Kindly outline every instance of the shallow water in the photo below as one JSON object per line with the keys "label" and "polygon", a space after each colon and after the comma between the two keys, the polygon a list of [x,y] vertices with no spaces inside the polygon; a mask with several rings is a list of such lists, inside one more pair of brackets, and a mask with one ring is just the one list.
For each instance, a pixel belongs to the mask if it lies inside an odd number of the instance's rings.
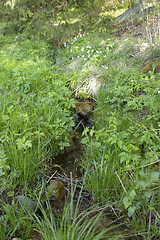
{"label": "shallow water", "polygon": [[[72,173],[73,180],[77,180],[82,182],[82,175],[80,170],[80,166],[78,165],[80,160],[83,155],[83,147],[81,143],[80,142],[80,138],[75,138],[73,142],[71,147],[67,149],[64,153],[59,154],[55,156],[54,163],[60,166],[60,171],[63,175],[62,180],[64,175],[64,183],[65,181],[65,174],[69,181],[69,179]],[[116,217],[111,208],[107,208],[104,212],[104,215],[101,221],[100,228],[101,229],[103,230],[105,228],[113,227],[113,229],[109,230],[108,234],[107,234],[105,239],[116,240],[116,239],[133,240],[137,239],[138,240],[142,239],[141,236],[134,236],[131,234],[131,230],[126,224],[122,224],[123,221],[119,220],[113,220],[117,218]],[[88,193],[86,193],[84,199],[82,195],[82,199],[83,199],[81,203],[83,206],[81,206],[82,210],[92,206],[92,196]],[[61,202],[61,209],[64,203]],[[79,189],[78,191],[77,189],[77,197],[78,195]],[[129,235],[129,237],[126,236]],[[54,203],[55,205],[55,200]]]}
{"label": "shallow water", "polygon": [[83,156],[83,148],[81,144],[79,139],[73,138],[73,141],[71,146],[63,153],[61,153],[55,156],[54,161],[54,163],[60,166],[61,170],[61,172],[65,173],[69,178],[72,173],[73,178],[76,179],[81,178],[82,174],[81,174],[79,162],[81,157]]}

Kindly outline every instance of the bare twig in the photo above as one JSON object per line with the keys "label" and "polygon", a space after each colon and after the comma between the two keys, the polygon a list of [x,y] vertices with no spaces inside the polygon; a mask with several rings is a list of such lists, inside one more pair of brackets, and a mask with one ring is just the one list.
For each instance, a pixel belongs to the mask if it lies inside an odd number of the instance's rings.
{"label": "bare twig", "polygon": [[136,236],[134,237],[138,236],[142,236],[147,234],[147,232],[141,232],[143,233],[139,233],[130,235],[123,236],[123,238],[127,238],[128,239],[129,237],[133,237]]}
{"label": "bare twig", "polygon": [[151,238],[150,237],[150,233],[151,225],[151,221],[152,211],[150,209],[149,220],[148,232],[148,236],[147,239]]}
{"label": "bare twig", "polygon": [[[92,210],[92,213],[99,212],[112,207],[112,205],[114,205],[118,203],[119,202],[115,202],[110,205],[105,206],[97,209]],[[83,215],[84,214],[85,215],[87,213],[83,212],[85,213],[80,213]],[[117,214],[117,216],[118,216],[118,215]]]}
{"label": "bare twig", "polygon": [[123,188],[125,193],[128,195],[128,194],[120,178],[117,172],[115,172],[115,173],[119,180]]}
{"label": "bare twig", "polygon": [[118,216],[114,209],[112,205],[110,207],[117,218],[118,218]]}
{"label": "bare twig", "polygon": [[158,157],[157,156],[153,150],[149,147],[147,148],[154,154],[158,161],[159,161]]}
{"label": "bare twig", "polygon": [[5,228],[5,224],[1,221],[0,220],[0,224]]}
{"label": "bare twig", "polygon": [[56,175],[57,171],[55,171],[52,175],[45,183],[46,186],[55,175]]}
{"label": "bare twig", "polygon": [[130,171],[142,168],[156,164],[159,162],[160,162],[160,160],[158,160],[156,161],[145,165],[135,168],[133,168],[122,170],[122,172]]}
{"label": "bare twig", "polygon": [[[55,171],[52,175],[45,183],[46,186],[55,175],[56,175],[57,171]],[[36,190],[38,191],[42,188],[40,187]]]}
{"label": "bare twig", "polygon": [[142,168],[156,164],[159,162],[160,162],[160,161],[157,156],[150,147],[148,147],[151,152],[152,150],[152,152],[155,156],[157,159],[158,160],[151,163],[145,165],[135,168],[133,168],[122,170],[122,172],[130,171]]}
{"label": "bare twig", "polygon": [[153,210],[155,214],[157,218],[158,217],[160,221],[160,216],[156,210],[154,208]]}

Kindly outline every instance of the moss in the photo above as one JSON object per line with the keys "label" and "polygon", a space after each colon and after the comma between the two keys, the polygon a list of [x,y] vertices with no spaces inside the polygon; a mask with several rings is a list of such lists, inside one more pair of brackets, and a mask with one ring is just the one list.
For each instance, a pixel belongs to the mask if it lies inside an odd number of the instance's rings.
{"label": "moss", "polygon": [[140,72],[147,73],[150,71],[153,71],[155,73],[160,72],[160,58],[156,58],[152,60],[151,60],[145,64],[141,70],[140,71]]}

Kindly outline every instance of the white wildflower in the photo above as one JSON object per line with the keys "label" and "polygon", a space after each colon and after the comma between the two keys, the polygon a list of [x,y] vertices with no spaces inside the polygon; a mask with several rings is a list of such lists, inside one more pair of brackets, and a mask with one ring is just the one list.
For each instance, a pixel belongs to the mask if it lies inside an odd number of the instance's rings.
{"label": "white wildflower", "polygon": [[82,47],[81,49],[82,53],[84,51],[84,47]]}
{"label": "white wildflower", "polygon": [[158,91],[158,94],[160,94],[160,91]]}
{"label": "white wildflower", "polygon": [[68,44],[64,43],[64,47],[68,46],[66,45]]}
{"label": "white wildflower", "polygon": [[108,67],[103,65],[101,65],[104,69],[108,69]]}

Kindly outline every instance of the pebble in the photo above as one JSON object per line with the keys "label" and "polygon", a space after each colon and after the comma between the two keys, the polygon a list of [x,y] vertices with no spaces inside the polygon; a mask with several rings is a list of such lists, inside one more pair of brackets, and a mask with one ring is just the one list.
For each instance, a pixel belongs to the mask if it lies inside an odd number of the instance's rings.
{"label": "pebble", "polygon": [[14,240],[23,240],[20,238],[13,238],[15,239],[11,239]]}

